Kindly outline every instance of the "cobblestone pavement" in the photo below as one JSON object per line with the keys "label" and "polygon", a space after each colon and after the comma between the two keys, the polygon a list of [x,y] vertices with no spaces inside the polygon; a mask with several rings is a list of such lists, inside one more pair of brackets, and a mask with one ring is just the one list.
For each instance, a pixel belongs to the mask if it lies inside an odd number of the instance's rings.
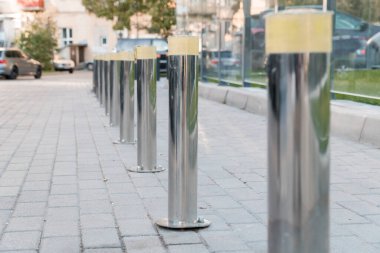
{"label": "cobblestone pavement", "polygon": [[[16,81],[0,80],[0,252],[105,253],[127,252],[132,253],[147,253],[266,252],[267,189],[266,180],[266,118],[202,99],[199,99],[199,214],[212,221],[212,226],[206,229],[175,232],[155,227],[154,220],[167,215],[167,171],[157,174],[135,174],[126,172],[126,167],[136,165],[136,147],[127,145],[115,145],[111,142],[117,138],[117,129],[107,127],[108,121],[90,89],[90,73],[81,73],[72,75],[64,74],[48,76],[41,80],[26,78]],[[380,150],[375,148],[342,139],[332,138],[331,205],[331,252],[358,253],[369,253],[380,252]],[[161,83],[158,92],[158,160],[162,165],[167,166],[167,126],[168,112],[167,90]]]}

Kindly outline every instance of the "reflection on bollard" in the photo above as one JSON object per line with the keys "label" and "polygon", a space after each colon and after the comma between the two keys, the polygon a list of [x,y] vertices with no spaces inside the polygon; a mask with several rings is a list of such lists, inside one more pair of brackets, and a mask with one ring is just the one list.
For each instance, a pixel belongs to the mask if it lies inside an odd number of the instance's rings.
{"label": "reflection on bollard", "polygon": [[155,47],[149,46],[139,46],[135,48],[135,53],[137,61],[137,141],[137,166],[128,170],[138,172],[158,172],[163,171],[162,167],[156,164],[157,162],[156,152],[157,148],[156,137],[156,72],[157,65],[156,56],[156,51]]}
{"label": "reflection on bollard", "polygon": [[109,63],[108,55],[104,55],[103,58],[103,77],[102,94],[102,98],[103,104],[105,108],[105,114],[108,115],[108,103],[107,98],[108,100],[107,92],[108,94],[109,78],[109,67],[108,69]]}
{"label": "reflection on bollard", "polygon": [[111,119],[111,97],[113,86],[113,64],[112,55],[111,53],[107,55],[107,78],[106,97],[106,115],[108,115]]}
{"label": "reflection on bollard", "polygon": [[195,36],[178,36],[174,37],[169,37],[168,71],[169,85],[169,169],[168,218],[161,219],[155,223],[160,226],[175,229],[190,228],[199,228],[206,227],[210,225],[209,221],[198,217],[197,210],[197,156],[198,134],[198,70],[199,38]]}
{"label": "reflection on bollard", "polygon": [[97,56],[95,56],[93,61],[93,65],[92,80],[93,85],[92,92],[94,92],[96,96],[97,94],[97,88],[98,84],[97,79],[97,69],[96,71],[97,65]]}
{"label": "reflection on bollard", "polygon": [[103,56],[98,56],[98,65],[97,69],[98,79],[98,85],[97,90],[98,88],[97,95],[100,105],[101,104],[102,106],[103,102],[102,92],[103,88]]}
{"label": "reflection on bollard", "polygon": [[120,67],[120,60],[118,54],[115,53],[110,56],[110,74],[111,72],[110,81],[111,79],[110,86],[110,126],[117,126],[119,125],[120,117],[120,105],[119,107],[120,101],[120,75],[121,71]]}
{"label": "reflection on bollard", "polygon": [[[266,17],[266,51],[269,55],[268,66],[269,88],[268,122],[268,202],[269,208],[268,241],[269,253],[324,253],[329,252],[329,169],[330,153],[329,149],[330,97],[329,70],[330,54],[332,46],[332,17],[331,13],[313,11],[305,12],[285,11]],[[290,28],[293,33],[288,33]]]}
{"label": "reflection on bollard", "polygon": [[124,52],[120,53],[121,63],[120,88],[120,143],[128,143],[133,144],[135,143],[134,130],[134,103],[135,69],[135,60],[133,52]]}

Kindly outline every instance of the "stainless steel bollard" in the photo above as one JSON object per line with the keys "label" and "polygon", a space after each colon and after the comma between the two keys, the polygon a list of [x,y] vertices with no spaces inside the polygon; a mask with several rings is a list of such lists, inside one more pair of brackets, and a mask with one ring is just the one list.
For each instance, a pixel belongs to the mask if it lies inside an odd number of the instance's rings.
{"label": "stainless steel bollard", "polygon": [[137,61],[137,141],[137,166],[129,169],[130,171],[139,172],[158,172],[163,171],[162,167],[156,164],[157,162],[156,152],[157,148],[156,139],[156,78],[157,70],[156,51],[155,47],[149,46],[139,46],[135,48],[135,53]]}
{"label": "stainless steel bollard", "polygon": [[111,119],[111,97],[113,86],[113,68],[114,62],[112,59],[112,54],[108,54],[107,57],[107,77],[106,96],[106,108],[105,106],[106,111],[106,115],[108,115]]}
{"label": "stainless steel bollard", "polygon": [[97,84],[98,86],[97,79],[97,57],[94,57],[93,63],[92,76],[92,81],[93,85],[92,92],[96,93],[95,94],[96,96],[97,92]]}
{"label": "stainless steel bollard", "polygon": [[119,125],[120,117],[120,105],[119,107],[120,101],[120,75],[121,71],[120,60],[118,54],[117,55],[116,53],[111,55],[111,59],[110,63],[111,67],[110,70],[111,75],[110,78],[110,126],[117,126]]}
{"label": "stainless steel bollard", "polygon": [[107,93],[108,95],[109,79],[109,64],[108,55],[104,55],[103,60],[103,76],[102,95],[102,99],[105,110],[105,114],[108,115],[109,110],[108,105],[108,98]]}
{"label": "stainless steel bollard", "polygon": [[98,99],[100,104],[103,105],[103,73],[104,75],[103,66],[103,56],[99,56],[98,59],[98,65],[97,69],[98,77],[98,85],[97,90],[98,88],[97,95]]}
{"label": "stainless steel bollard", "polygon": [[177,36],[175,37],[169,37],[168,70],[169,88],[169,169],[168,218],[164,218],[157,221],[157,225],[164,227],[177,229],[188,228],[200,228],[210,226],[210,221],[198,217],[197,210],[197,156],[198,134],[198,68],[199,38],[195,36]]}
{"label": "stainless steel bollard", "polygon": [[120,89],[120,127],[120,138],[119,142],[124,143],[135,144],[134,129],[134,112],[135,106],[134,106],[135,66],[135,58],[133,52],[124,52],[120,54],[121,62]]}
{"label": "stainless steel bollard", "polygon": [[[330,108],[329,58],[332,47],[332,13],[311,11],[299,12],[290,10],[273,14],[266,18],[266,51],[268,55],[269,98],[268,105],[268,200],[269,210],[268,241],[269,253],[324,253],[329,252],[329,184],[330,150],[329,140]],[[291,28],[292,34],[288,33]]]}

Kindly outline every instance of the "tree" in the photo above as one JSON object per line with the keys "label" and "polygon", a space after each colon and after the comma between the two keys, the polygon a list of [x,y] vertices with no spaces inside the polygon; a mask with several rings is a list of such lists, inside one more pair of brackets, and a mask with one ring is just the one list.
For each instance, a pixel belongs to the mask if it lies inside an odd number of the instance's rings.
{"label": "tree", "polygon": [[149,30],[150,32],[162,34],[161,35],[166,38],[171,34],[171,29],[176,22],[175,4],[174,0],[161,0],[157,1],[151,0],[152,3],[150,8],[149,13],[152,17],[152,24],[150,29]]}
{"label": "tree", "polygon": [[175,24],[175,4],[174,0],[82,0],[83,5],[89,12],[94,14],[99,17],[102,17],[115,22],[114,26],[114,30],[131,29],[131,24],[130,19],[134,14],[139,13],[148,14],[152,16],[152,22],[151,27],[146,27],[152,32],[158,33],[165,37],[169,36],[171,27]]}
{"label": "tree", "polygon": [[32,58],[41,62],[42,66],[46,71],[52,69],[52,60],[54,56],[54,51],[57,46],[57,42],[55,36],[56,30],[56,26],[54,22],[49,18],[36,17],[36,19],[29,24],[26,30],[21,33],[17,41],[18,46],[27,54]]}

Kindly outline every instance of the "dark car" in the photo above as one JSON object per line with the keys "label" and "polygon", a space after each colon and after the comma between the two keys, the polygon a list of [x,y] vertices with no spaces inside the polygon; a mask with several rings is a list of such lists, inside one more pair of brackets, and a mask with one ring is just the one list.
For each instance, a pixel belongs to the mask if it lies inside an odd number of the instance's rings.
{"label": "dark car", "polygon": [[41,78],[42,70],[41,63],[29,57],[23,52],[19,49],[15,48],[0,48],[0,76],[4,76],[7,79],[16,79],[20,75],[32,75],[37,79]]}
{"label": "dark car", "polygon": [[168,45],[167,41],[163,39],[153,38],[139,38],[137,39],[118,39],[116,47],[116,51],[118,52],[123,51],[133,51],[136,46],[144,45],[148,46],[155,46],[157,51],[157,58],[159,62],[160,70],[160,72],[166,72],[167,70],[167,61]]}
{"label": "dark car", "polygon": [[[367,65],[367,45],[373,36],[380,32],[380,26],[368,23],[361,19],[352,15],[338,11],[335,11],[335,28],[333,36],[333,44],[334,50],[333,52],[335,68],[345,67],[354,68],[358,68],[371,67]],[[251,23],[252,43],[251,41],[252,57],[253,61],[252,66],[255,69],[262,68],[266,65],[265,48],[265,16],[273,12],[273,10],[267,10],[259,14],[251,17]],[[297,9],[310,9],[321,10],[321,6],[298,6],[296,7],[287,7],[286,10]]]}

